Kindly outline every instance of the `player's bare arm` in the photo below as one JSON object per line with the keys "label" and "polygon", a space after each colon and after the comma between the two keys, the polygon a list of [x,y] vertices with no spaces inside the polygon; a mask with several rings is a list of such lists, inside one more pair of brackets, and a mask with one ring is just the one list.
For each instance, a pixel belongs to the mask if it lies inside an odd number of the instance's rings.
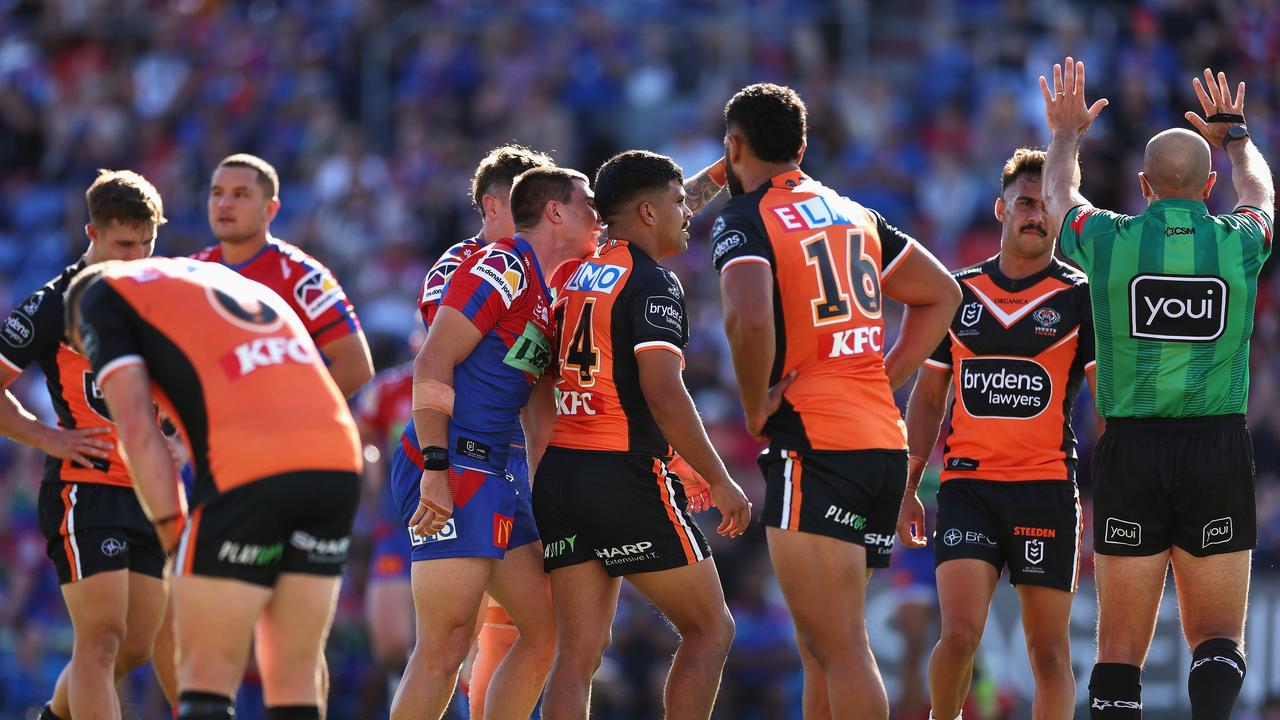
{"label": "player's bare arm", "polygon": [[353,396],[373,377],[374,371],[370,350],[363,332],[356,332],[329,342],[320,348],[329,362],[329,372],[345,397],[349,398]]}
{"label": "player's bare arm", "polygon": [[0,387],[4,388],[3,397],[0,401],[0,434],[61,459],[69,459],[86,466],[90,464],[88,457],[106,459],[114,445],[110,440],[98,436],[112,432],[109,426],[89,428],[66,429],[50,427],[44,424],[22,405],[19,401],[7,388],[19,375],[6,365],[0,364]]}
{"label": "player's bare arm", "polygon": [[1097,380],[1096,365],[1091,365],[1085,370],[1085,375],[1091,395],[1095,400],[1093,404],[1095,419],[1095,438],[1100,438],[1105,431],[1106,421],[1105,417],[1098,412],[1096,400],[1097,396]]}
{"label": "player's bare arm", "polygon": [[536,476],[536,469],[550,440],[556,415],[555,400],[555,376],[549,368],[547,373],[542,376],[532,388],[528,404],[522,412],[520,419],[525,436],[530,478]]}
{"label": "player's bare arm", "polygon": [[[417,396],[419,382],[427,381],[437,384],[432,386],[452,388],[454,370],[472,351],[482,338],[481,332],[460,312],[448,306],[440,308],[430,328],[427,339],[415,359],[414,374],[415,396],[413,418],[420,449],[432,446],[447,447],[449,414],[439,409],[419,407]],[[423,471],[419,506],[410,520],[410,525],[419,537],[428,537],[439,532],[452,514],[452,500],[447,481],[447,470]]]}
{"label": "player's bare arm", "polygon": [[705,168],[686,180],[683,186],[686,195],[685,202],[691,212],[696,214],[721,192],[726,183],[726,175],[724,167],[725,160],[721,158],[715,163]]}
{"label": "player's bare arm", "polygon": [[945,414],[951,382],[951,371],[923,364],[919,370],[908,402],[906,416],[909,449],[908,476],[897,527],[898,536],[908,547],[924,547],[927,543],[927,536],[924,524],[924,510],[917,493],[929,456],[938,438],[941,423]]}
{"label": "player's bare arm", "polygon": [[740,263],[725,269],[721,277],[721,287],[725,329],[732,355],[748,430],[754,436],[759,437],[770,414],[777,409],[782,393],[776,393],[777,399],[771,403],[769,381],[774,362],[775,348],[775,332],[773,312],[773,280],[770,267],[762,263]]}
{"label": "player's bare arm", "polygon": [[106,377],[100,387],[115,422],[120,440],[125,451],[124,455],[140,501],[150,520],[156,524],[156,531],[163,547],[169,551],[177,546],[185,514],[172,457],[157,422],[148,375],[143,366],[136,365],[117,370]]}
{"label": "player's bare arm", "polygon": [[885,279],[882,286],[885,294],[906,306],[900,334],[894,346],[885,356],[885,367],[891,387],[895,390],[905,384],[920,365],[937,347],[949,328],[962,297],[959,285],[935,257],[921,247],[915,247],[906,256],[895,271]]}
{"label": "player's bare arm", "polygon": [[1046,106],[1046,120],[1052,136],[1043,170],[1043,193],[1046,210],[1054,227],[1059,227],[1071,208],[1089,203],[1080,192],[1081,180],[1078,155],[1081,138],[1108,102],[1104,97],[1086,107],[1085,94],[1085,64],[1067,57],[1064,64],[1054,64],[1052,88],[1044,76],[1038,78]]}
{"label": "player's bare arm", "polygon": [[1243,81],[1238,84],[1234,100],[1224,72],[1215,74],[1206,67],[1203,84],[1199,78],[1193,78],[1193,87],[1202,107],[1204,118],[1191,110],[1185,114],[1186,119],[1200,132],[1212,146],[1225,147],[1232,166],[1232,182],[1238,197],[1238,205],[1246,205],[1271,212],[1275,201],[1273,180],[1269,167],[1257,147],[1248,136],[1228,141],[1228,130],[1237,126],[1244,126],[1244,101],[1246,85]]}
{"label": "player's bare arm", "polygon": [[682,374],[682,357],[676,353],[658,349],[637,353],[637,363],[641,388],[654,419],[668,441],[685,460],[707,480],[716,506],[721,510],[722,520],[717,529],[718,534],[735,537],[747,529],[750,521],[750,503],[740,487],[731,477],[710,441],[694,404],[684,384]]}

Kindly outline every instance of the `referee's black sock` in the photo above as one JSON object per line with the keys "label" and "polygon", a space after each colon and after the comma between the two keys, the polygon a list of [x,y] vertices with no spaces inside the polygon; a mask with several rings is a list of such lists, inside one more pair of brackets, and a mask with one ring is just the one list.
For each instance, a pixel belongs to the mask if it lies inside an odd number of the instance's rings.
{"label": "referee's black sock", "polygon": [[54,714],[51,708],[51,704],[47,703],[42,709],[40,714],[37,720],[62,720],[60,717]]}
{"label": "referee's black sock", "polygon": [[1245,660],[1237,644],[1230,639],[1214,638],[1204,642],[1195,649],[1188,681],[1193,720],[1228,720],[1242,685],[1246,670]]}
{"label": "referee's black sock", "polygon": [[237,717],[231,697],[212,693],[193,691],[185,691],[180,694],[177,714],[178,720],[233,720]]}
{"label": "referee's black sock", "polygon": [[1141,669],[1137,666],[1119,663],[1096,663],[1093,668],[1089,684],[1090,714],[1091,720],[1133,720],[1142,718],[1141,687]]}
{"label": "referee's black sock", "polygon": [[295,705],[293,706],[277,706],[267,708],[267,716],[268,720],[320,720],[321,715],[318,706],[314,705]]}

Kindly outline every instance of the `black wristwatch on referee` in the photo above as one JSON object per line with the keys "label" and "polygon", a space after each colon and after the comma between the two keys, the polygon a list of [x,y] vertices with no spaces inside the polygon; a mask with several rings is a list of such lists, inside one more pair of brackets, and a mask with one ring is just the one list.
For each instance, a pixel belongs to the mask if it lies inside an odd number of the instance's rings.
{"label": "black wristwatch on referee", "polygon": [[1250,136],[1246,126],[1244,125],[1232,125],[1227,131],[1222,143],[1222,146],[1225,151],[1231,141],[1249,138]]}
{"label": "black wristwatch on referee", "polygon": [[450,465],[448,452],[446,448],[438,446],[429,446],[421,449],[424,469],[430,471],[441,471],[449,469]]}
{"label": "black wristwatch on referee", "polygon": [[1245,122],[1244,115],[1236,113],[1218,112],[1207,117],[1205,122],[1216,123],[1235,123],[1227,130],[1221,146],[1225,150],[1231,141],[1248,138],[1249,134]]}

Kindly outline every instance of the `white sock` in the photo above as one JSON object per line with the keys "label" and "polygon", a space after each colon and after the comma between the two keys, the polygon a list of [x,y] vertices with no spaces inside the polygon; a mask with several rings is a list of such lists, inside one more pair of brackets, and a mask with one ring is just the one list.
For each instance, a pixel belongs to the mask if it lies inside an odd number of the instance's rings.
{"label": "white sock", "polygon": [[[963,712],[959,713],[954,720],[963,720]],[[929,716],[929,720],[937,720],[933,714],[930,710]]]}

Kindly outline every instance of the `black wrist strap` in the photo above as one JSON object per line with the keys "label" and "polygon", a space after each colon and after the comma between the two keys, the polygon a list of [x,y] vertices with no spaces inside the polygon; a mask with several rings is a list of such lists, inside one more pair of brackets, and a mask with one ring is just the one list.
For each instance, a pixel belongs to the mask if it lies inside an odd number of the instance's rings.
{"label": "black wrist strap", "polygon": [[435,471],[446,470],[450,467],[448,452],[446,448],[439,446],[429,446],[421,449],[425,470]]}
{"label": "black wrist strap", "polygon": [[1232,113],[1218,112],[1207,117],[1205,121],[1212,123],[1245,123],[1244,115]]}

